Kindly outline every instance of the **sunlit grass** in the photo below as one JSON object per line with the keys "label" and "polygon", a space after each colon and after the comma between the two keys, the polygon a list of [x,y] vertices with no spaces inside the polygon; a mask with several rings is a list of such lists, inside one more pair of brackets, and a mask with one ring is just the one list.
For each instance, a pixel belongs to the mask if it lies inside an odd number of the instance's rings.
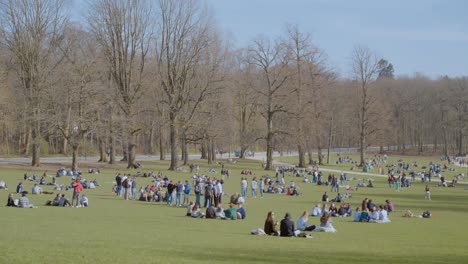
{"label": "sunlit grass", "polygon": [[[88,179],[97,179],[101,186],[94,190],[84,190],[90,200],[90,208],[67,208],[49,207],[42,205],[54,195],[29,196],[31,203],[38,205],[38,209],[23,209],[0,207],[0,224],[3,228],[0,243],[0,263],[364,263],[462,263],[468,259],[467,243],[468,192],[463,185],[455,188],[432,188],[432,201],[424,201],[424,184],[418,183],[399,192],[387,187],[386,178],[375,178],[375,188],[361,188],[357,191],[349,192],[354,196],[348,200],[354,209],[366,197],[371,198],[378,204],[383,204],[386,199],[392,199],[398,212],[390,215],[391,223],[385,224],[352,223],[350,218],[333,218],[337,233],[312,233],[314,239],[263,237],[249,235],[251,229],[262,227],[268,211],[274,210],[279,221],[286,212],[290,212],[295,220],[305,210],[310,210],[319,200],[324,191],[330,191],[329,187],[302,183],[299,178],[287,177],[286,181],[294,180],[303,194],[297,198],[275,194],[266,194],[264,199],[248,199],[246,204],[247,218],[243,221],[232,221],[193,219],[185,216],[185,208],[169,207],[165,204],[125,201],[111,193],[115,172],[136,172],[123,169],[124,163],[112,168],[103,168],[100,175],[83,174]],[[274,173],[263,171],[259,162],[241,160],[237,165],[226,164],[232,171],[232,178],[225,183],[225,192],[229,195],[240,190],[240,169],[250,168],[259,176]],[[7,193],[13,190],[28,168],[25,164],[24,169],[1,169],[0,179],[5,179],[10,187],[8,191],[0,190],[0,195],[6,203]],[[145,167],[142,171],[161,171],[174,180],[190,178],[189,172],[167,172],[168,161],[142,162]],[[406,218],[400,217],[406,209],[418,214],[425,210],[429,210],[434,214],[432,219]],[[202,172],[219,178],[220,165],[207,166],[205,161],[193,161],[202,165]],[[149,184],[151,179],[137,178],[138,186]],[[25,181],[25,190],[31,191],[32,183]],[[58,178],[59,183],[68,184],[69,178]],[[211,166],[219,172],[211,175],[207,172]],[[309,223],[318,224],[318,218],[309,218]],[[51,187],[45,186],[45,190],[53,191]],[[71,192],[66,192],[67,197],[71,198]]]}

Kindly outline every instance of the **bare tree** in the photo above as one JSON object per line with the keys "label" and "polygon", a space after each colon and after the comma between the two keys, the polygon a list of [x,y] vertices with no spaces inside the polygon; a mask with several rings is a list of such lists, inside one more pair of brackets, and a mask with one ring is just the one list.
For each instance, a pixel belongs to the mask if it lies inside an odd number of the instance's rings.
{"label": "bare tree", "polygon": [[164,97],[164,101],[167,105],[169,118],[170,136],[171,160],[169,170],[175,170],[178,163],[178,148],[179,130],[191,122],[200,104],[213,92],[216,75],[220,62],[218,56],[211,56],[210,48],[213,48],[212,28],[210,26],[210,17],[206,9],[200,8],[199,1],[165,0],[159,0],[159,9],[161,20],[158,25],[159,37],[156,43],[157,71]]}
{"label": "bare tree", "polygon": [[141,129],[137,126],[136,121],[138,113],[135,109],[142,95],[144,72],[146,59],[149,47],[151,23],[151,7],[147,1],[127,0],[99,0],[92,3],[90,9],[92,10],[89,20],[91,30],[100,44],[108,64],[109,69],[117,95],[116,99],[120,108],[123,113],[123,125],[124,139],[126,143],[126,148],[128,168],[135,168],[135,160],[136,136]]}
{"label": "bare tree", "polygon": [[56,127],[63,135],[65,143],[70,145],[72,149],[72,170],[77,170],[78,166],[77,155],[85,135],[91,131],[93,126],[96,122],[97,113],[102,101],[100,94],[101,90],[97,84],[97,79],[96,61],[97,55],[96,46],[90,34],[76,27],[70,26],[66,32],[62,49],[65,60],[64,66],[56,71],[58,83],[55,85],[56,91],[49,97],[53,99],[51,109],[53,114],[56,118]]}
{"label": "bare tree", "polygon": [[359,115],[359,124],[360,132],[359,137],[360,159],[360,164],[364,166],[365,160],[365,155],[367,147],[366,139],[373,131],[369,130],[369,114],[372,98],[370,92],[371,84],[375,79],[379,71],[379,61],[374,53],[367,47],[358,46],[354,48],[351,59],[352,61],[352,68],[354,76],[358,86],[358,92],[360,99],[358,115]]}
{"label": "bare tree", "polygon": [[64,15],[64,1],[60,0],[28,1],[30,0],[2,0],[0,3],[0,15],[3,31],[2,41],[8,49],[13,55],[20,86],[24,94],[26,105],[26,110],[29,116],[28,123],[28,128],[31,133],[32,147],[32,166],[40,166],[40,161],[41,117],[41,99],[44,94],[46,86],[47,79],[51,71],[53,71],[60,61],[54,61],[54,54],[61,41],[63,29],[67,19]]}
{"label": "bare tree", "polygon": [[274,126],[274,121],[277,115],[281,113],[287,113],[286,104],[289,93],[286,88],[286,82],[294,73],[290,68],[288,64],[289,58],[284,46],[280,41],[274,42],[268,39],[258,38],[249,49],[249,62],[259,70],[260,74],[261,82],[258,87],[255,87],[255,91],[259,96],[259,101],[260,113],[266,121],[267,131],[266,135],[262,138],[266,140],[267,148],[267,157],[265,166],[265,170],[272,170],[272,164],[273,144],[275,135],[286,132]]}

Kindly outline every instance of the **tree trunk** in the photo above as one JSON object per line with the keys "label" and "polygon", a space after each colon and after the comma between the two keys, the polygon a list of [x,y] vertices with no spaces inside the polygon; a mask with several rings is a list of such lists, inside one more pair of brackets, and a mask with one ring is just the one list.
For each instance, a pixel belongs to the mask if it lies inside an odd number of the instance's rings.
{"label": "tree trunk", "polygon": [[74,171],[78,170],[78,165],[77,161],[78,153],[78,145],[72,145],[72,170]]}
{"label": "tree trunk", "polygon": [[170,167],[167,169],[173,171],[177,169],[178,163],[177,142],[178,135],[176,134],[178,133],[177,128],[177,118],[174,113],[170,113],[170,138],[171,156]]}
{"label": "tree trunk", "polygon": [[185,128],[182,134],[181,141],[181,148],[182,152],[181,159],[183,161],[183,165],[187,165],[188,163],[188,157],[187,140],[185,130]]}
{"label": "tree trunk", "polygon": [[319,165],[323,165],[323,161],[322,150],[321,146],[319,145],[317,150],[318,152],[318,163]]}
{"label": "tree trunk", "polygon": [[327,155],[327,164],[330,164],[330,151],[332,143],[333,135],[333,120],[334,122],[333,114],[330,119],[330,123],[329,130],[328,138]]}
{"label": "tree trunk", "polygon": [[[37,119],[33,121],[33,127],[31,131],[32,139],[32,163],[31,165],[35,167],[39,167],[40,165],[40,131],[39,122]],[[37,114],[35,118],[38,118]]]}
{"label": "tree trunk", "polygon": [[207,151],[207,146],[206,139],[205,136],[202,140],[201,145],[201,159],[206,159],[208,158]]}
{"label": "tree trunk", "polygon": [[247,146],[243,146],[241,145],[239,156],[240,159],[244,159],[245,158],[245,154],[248,148]]}
{"label": "tree trunk", "polygon": [[111,113],[110,115],[109,126],[110,124],[109,129],[109,164],[115,164],[115,137],[113,129],[113,121],[112,116],[113,118],[112,111],[112,107],[110,111]]}
{"label": "tree trunk", "polygon": [[160,160],[165,160],[164,142],[164,133],[162,124],[159,128],[159,148]]}
{"label": "tree trunk", "polygon": [[268,119],[267,142],[267,155],[266,159],[265,170],[271,170],[272,168],[272,164],[273,144],[273,128],[272,113],[269,113],[268,115]]}
{"label": "tree trunk", "polygon": [[98,137],[98,142],[99,154],[100,158],[99,158],[98,162],[105,162],[109,161],[107,159],[106,146],[105,142],[102,137]]}
{"label": "tree trunk", "polygon": [[152,121],[151,126],[149,133],[148,152],[151,155],[155,154],[154,153],[154,124]]}
{"label": "tree trunk", "polygon": [[212,138],[210,139],[211,145],[212,159],[213,161],[216,160],[216,151],[214,143],[214,139]]}
{"label": "tree trunk", "polygon": [[308,152],[308,164],[311,165],[313,164],[313,155],[311,150],[309,148],[307,152]]}
{"label": "tree trunk", "polygon": [[136,144],[136,136],[133,132],[131,133],[130,133],[128,137],[127,148],[127,158],[128,156],[127,169],[133,168],[132,169],[137,167],[135,163],[136,153],[135,154]]}
{"label": "tree trunk", "polygon": [[299,162],[298,167],[303,168],[305,167],[305,152],[304,147],[300,144],[296,147],[298,147]]}
{"label": "tree trunk", "polygon": [[[212,164],[213,162],[213,153],[211,149],[212,145],[209,143],[207,143],[207,160],[208,164]],[[206,140],[209,141],[210,141],[210,139]]]}

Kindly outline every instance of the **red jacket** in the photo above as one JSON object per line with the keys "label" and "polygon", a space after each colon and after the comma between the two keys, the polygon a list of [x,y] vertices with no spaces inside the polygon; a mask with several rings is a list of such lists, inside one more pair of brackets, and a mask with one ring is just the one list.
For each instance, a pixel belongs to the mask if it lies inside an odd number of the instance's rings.
{"label": "red jacket", "polygon": [[83,187],[81,183],[80,182],[76,182],[72,185],[74,189],[74,192],[79,193],[83,190]]}

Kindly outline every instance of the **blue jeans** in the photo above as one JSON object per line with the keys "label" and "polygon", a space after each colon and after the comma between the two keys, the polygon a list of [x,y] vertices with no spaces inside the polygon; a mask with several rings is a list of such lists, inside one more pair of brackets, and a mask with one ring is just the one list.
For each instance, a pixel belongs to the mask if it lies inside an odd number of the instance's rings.
{"label": "blue jeans", "polygon": [[176,206],[180,206],[182,204],[181,201],[181,193],[177,192],[176,195]]}
{"label": "blue jeans", "polygon": [[251,191],[253,199],[254,198],[256,198],[257,194],[257,190],[256,189],[252,189]]}
{"label": "blue jeans", "polygon": [[261,197],[263,197],[264,189],[262,188],[260,188],[260,193]]}
{"label": "blue jeans", "polygon": [[116,191],[117,191],[116,195],[119,196],[121,195],[122,186],[121,185],[117,185],[117,187]]}
{"label": "blue jeans", "polygon": [[241,193],[242,197],[246,198],[244,197],[246,197],[246,193],[247,189],[245,188],[241,188]]}
{"label": "blue jeans", "polygon": [[205,196],[204,199],[205,197],[204,202],[204,207],[207,208],[210,206],[211,196]]}
{"label": "blue jeans", "polygon": [[132,188],[131,191],[131,195],[133,200],[135,200],[136,192],[136,188]]}
{"label": "blue jeans", "polygon": [[167,200],[167,204],[170,206],[172,206],[173,200],[172,193],[168,193]]}
{"label": "blue jeans", "polygon": [[201,203],[200,205],[200,196],[201,196],[199,193],[195,195],[196,197],[196,199],[195,204],[197,204],[200,208]]}

